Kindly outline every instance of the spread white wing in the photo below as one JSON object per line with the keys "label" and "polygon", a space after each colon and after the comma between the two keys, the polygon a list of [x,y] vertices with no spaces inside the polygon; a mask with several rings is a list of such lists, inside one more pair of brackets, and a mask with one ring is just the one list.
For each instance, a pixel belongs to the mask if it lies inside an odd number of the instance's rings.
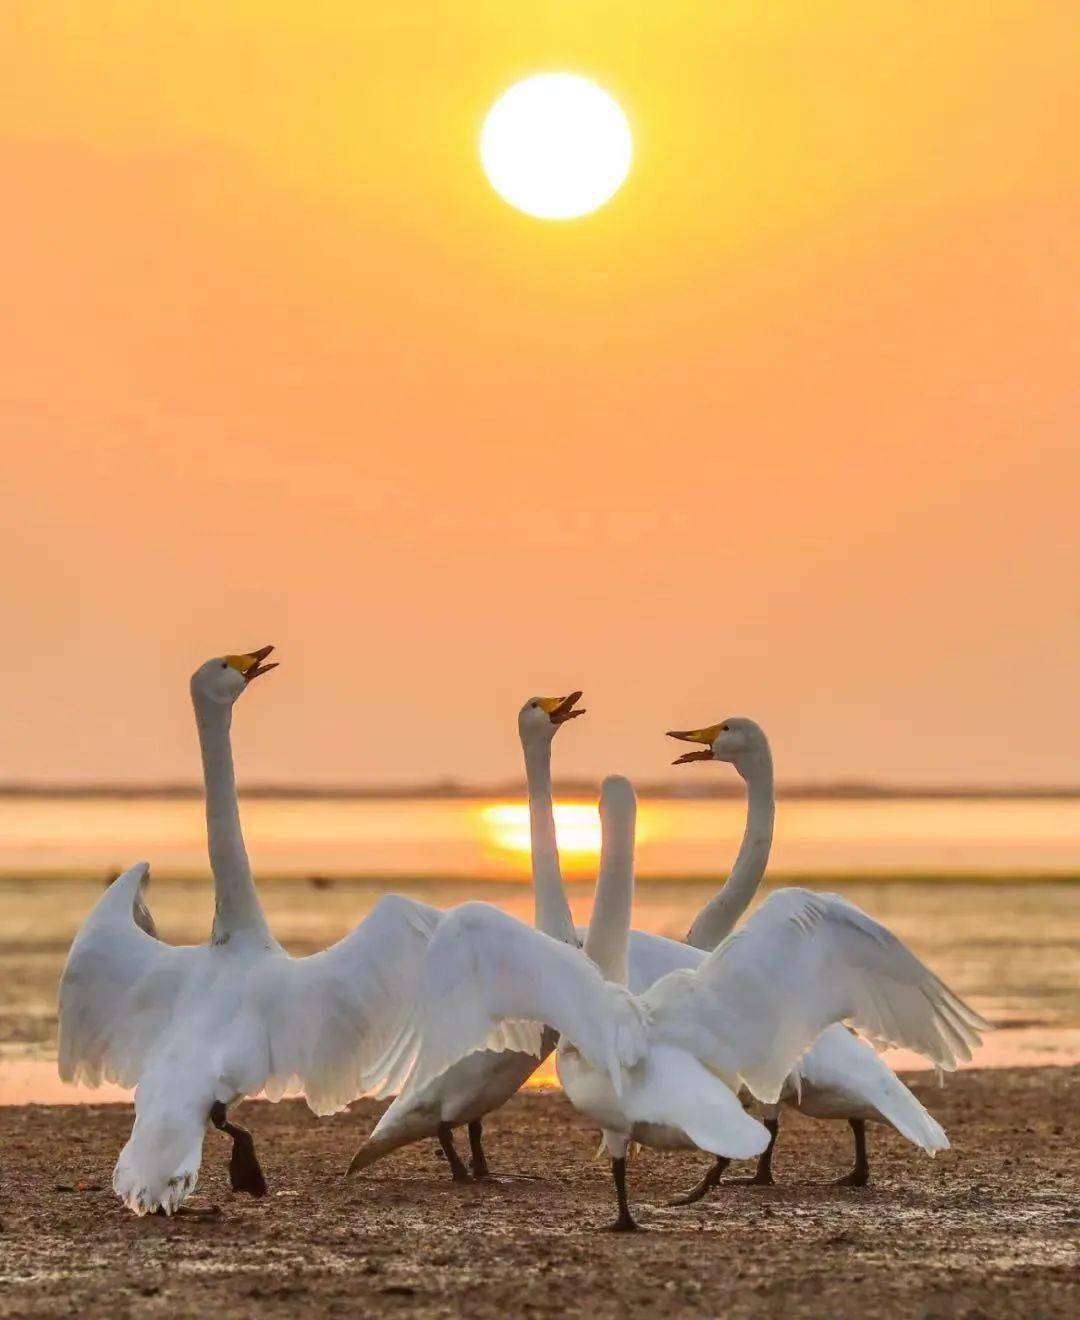
{"label": "spread white wing", "polygon": [[[411,1011],[428,942],[442,914],[429,906],[394,895],[384,897],[351,934],[329,949],[302,959],[281,952],[253,959],[249,968],[236,967],[244,981],[243,1012],[236,1018],[232,999],[222,990],[220,1039],[184,1039],[192,1069],[225,1069],[249,1091],[264,1089],[274,1099],[288,1089],[303,1090],[316,1113],[331,1113],[378,1085],[375,1062],[383,1056]],[[207,946],[172,947],[151,936],[138,924],[144,910],[140,896],[150,868],[143,862],[121,875],[100,898],[75,938],[61,981],[59,1069],[62,1079],[97,1086],[104,1080],[135,1087],[155,1046],[168,1037],[197,1034],[207,1013],[213,1021],[213,1000],[221,953]]]}
{"label": "spread white wing", "polygon": [[428,948],[416,1011],[385,1061],[388,1071],[399,1079],[408,1073],[410,1090],[420,1089],[459,1060],[482,1046],[500,1024],[519,1022],[543,1023],[567,1037],[596,1068],[608,1070],[617,1089],[621,1086],[621,1068],[636,1063],[645,1050],[645,1026],[639,1007],[624,989],[604,981],[595,965],[581,951],[532,929],[490,905],[472,901],[445,915]]}
{"label": "spread white wing", "polygon": [[693,972],[676,972],[662,979],[643,998],[652,1010],[658,1036],[681,1043],[725,1076],[738,1076],[762,1101],[775,1102],[790,1071],[824,1028],[835,1022],[849,1022],[877,1046],[898,1045],[913,1049],[948,1071],[967,1059],[990,1025],[947,988],[897,937],[842,897],[791,888],[775,893]]}
{"label": "spread white wing", "polygon": [[375,1089],[383,1079],[376,1066],[403,1028],[413,1008],[420,974],[432,935],[444,916],[439,910],[395,894],[383,897],[354,931],[329,949],[304,958],[270,958],[256,967],[251,976],[248,1006],[266,1033],[269,1063],[264,1088],[272,1100],[290,1089],[304,1090],[311,1109],[318,1114],[334,1113],[362,1094]]}
{"label": "spread white wing", "polygon": [[141,896],[150,870],[147,863],[139,863],[125,871],[102,895],[75,937],[59,986],[59,1070],[62,1080],[96,1086],[105,1079],[127,1087],[135,1086],[145,1058],[170,1021],[179,989],[200,953],[196,948],[167,946],[145,930],[148,915]]}

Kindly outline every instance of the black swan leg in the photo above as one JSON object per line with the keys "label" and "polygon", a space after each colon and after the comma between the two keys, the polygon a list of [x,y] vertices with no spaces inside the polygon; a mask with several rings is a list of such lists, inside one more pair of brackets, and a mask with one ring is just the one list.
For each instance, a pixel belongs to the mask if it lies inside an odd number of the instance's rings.
{"label": "black swan leg", "polygon": [[772,1170],[772,1162],[779,1131],[779,1121],[777,1117],[763,1121],[770,1134],[770,1141],[764,1152],[759,1157],[756,1173],[751,1177],[740,1179],[731,1179],[726,1185],[759,1186],[774,1186],[774,1180]]}
{"label": "black swan leg", "polygon": [[471,1170],[473,1178],[477,1180],[482,1180],[490,1177],[490,1171],[482,1145],[482,1121],[476,1120],[467,1124],[471,1156]]}
{"label": "black swan leg", "polygon": [[229,1165],[231,1187],[234,1191],[245,1192],[254,1197],[261,1198],[267,1194],[267,1183],[256,1154],[252,1135],[249,1131],[228,1121],[226,1106],[221,1102],[215,1102],[210,1111],[210,1118],[215,1127],[229,1135],[234,1143]]}
{"label": "black swan leg", "polygon": [[440,1123],[438,1130],[438,1138],[442,1151],[450,1166],[453,1182],[467,1182],[472,1181],[469,1172],[455,1149],[451,1126],[447,1123]]}
{"label": "black swan leg", "polygon": [[726,1157],[717,1156],[713,1166],[708,1170],[697,1184],[685,1192],[676,1195],[666,1203],[670,1206],[686,1206],[694,1203],[705,1197],[709,1191],[716,1187],[731,1161]]}
{"label": "black swan leg", "polygon": [[855,1150],[855,1163],[851,1172],[837,1181],[835,1185],[847,1187],[865,1187],[871,1178],[867,1152],[866,1131],[866,1121],[861,1119],[850,1119],[850,1125],[854,1136]]}
{"label": "black swan leg", "polygon": [[612,1160],[612,1169],[618,1203],[619,1213],[617,1220],[608,1226],[608,1231],[617,1232],[627,1232],[640,1230],[641,1226],[635,1221],[631,1213],[628,1201],[626,1187],[626,1161],[625,1157]]}

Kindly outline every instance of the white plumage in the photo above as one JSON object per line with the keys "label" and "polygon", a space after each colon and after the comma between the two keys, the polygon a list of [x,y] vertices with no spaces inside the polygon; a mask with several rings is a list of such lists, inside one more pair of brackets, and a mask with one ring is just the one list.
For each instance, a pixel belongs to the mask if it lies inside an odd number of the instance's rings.
{"label": "white plumage", "polygon": [[315,1113],[332,1113],[380,1081],[376,1067],[409,1011],[420,966],[440,913],[398,895],[383,898],[359,927],[332,948],[306,958],[291,958],[269,932],[250,874],[240,828],[229,740],[232,702],[264,667],[265,648],[260,652],[208,661],[191,680],[206,776],[208,828],[217,902],[212,939],[207,944],[175,948],[147,933],[142,893],[150,870],[145,862],[129,869],[100,897],[73,942],[59,988],[60,1076],[93,1087],[105,1080],[136,1087],[134,1128],[113,1173],[116,1193],[135,1213],[174,1212],[196,1184],[208,1118],[232,1133],[247,1170],[234,1175],[234,1186],[259,1194],[264,1184],[247,1134],[224,1123],[225,1108],[236,1099],[262,1091],[276,1099],[288,1089],[302,1089]]}
{"label": "white plumage", "polygon": [[[452,1129],[468,1124],[473,1177],[485,1177],[489,1171],[481,1143],[483,1117],[505,1104],[520,1088],[554,1047],[554,1037],[511,1022],[482,1037],[484,1047],[457,1061],[426,1087],[414,1088],[396,1098],[351,1161],[347,1174],[354,1175],[400,1147],[431,1136],[439,1139],[456,1180],[468,1179],[469,1173],[453,1147]],[[563,724],[585,713],[574,707],[582,694],[578,690],[565,697],[533,697],[526,701],[518,715],[518,729],[525,761],[529,805],[536,928],[574,947],[577,939],[563,885],[556,840],[551,775],[551,749],[554,736]],[[403,1074],[400,1055],[390,1049],[382,1066],[388,1078],[379,1094],[392,1095]]]}
{"label": "white plumage", "polygon": [[[685,946],[668,940],[662,948],[652,944],[643,949],[640,967],[631,958],[631,975],[646,983],[650,971],[677,964],[681,952],[686,968],[697,968],[710,950],[728,935],[751,902],[763,878],[771,847],[775,808],[772,759],[766,735],[754,721],[737,716],[704,729],[674,733],[672,737],[704,745],[708,749],[686,754],[678,762],[719,760],[731,762],[748,785],[747,829],[727,882],[694,920]],[[825,1030],[785,1081],[780,1094],[782,1103],[813,1117],[848,1120],[856,1133],[856,1167],[842,1182],[858,1185],[869,1177],[862,1125],[869,1120],[887,1123],[930,1155],[949,1147],[944,1131],[877,1053],[843,1027],[836,1025]],[[755,1182],[771,1182],[772,1142],[761,1160]],[[698,1198],[714,1180],[707,1177],[693,1192],[677,1199],[679,1204]],[[990,1024],[964,1007],[977,1032],[990,1030]],[[775,1143],[777,1127],[775,1107],[769,1107],[769,1121]],[[959,1058],[964,1058],[965,1038],[962,1033],[956,1043]]]}
{"label": "white plumage", "polygon": [[[599,1124],[616,1165],[622,1227],[633,1227],[623,1192],[625,1150],[632,1139],[656,1147],[698,1146],[722,1157],[741,1158],[764,1151],[770,1137],[765,1127],[744,1112],[736,1097],[744,1086],[764,1102],[777,1100],[788,1077],[817,1036],[832,1024],[847,1020],[876,1040],[916,1049],[949,1070],[978,1043],[979,1019],[888,931],[839,897],[789,889],[774,896],[695,970],[672,971],[639,996],[607,980],[592,961],[484,904],[468,903],[445,917],[432,940],[424,966],[417,1012],[403,1030],[409,1046],[397,1055],[411,1069],[406,1090],[423,1087],[479,1044],[495,1024],[508,1020],[540,1021],[561,1033],[557,1057],[560,1078],[571,1102]],[[617,956],[610,895],[599,894],[589,933],[601,927],[609,956]]]}

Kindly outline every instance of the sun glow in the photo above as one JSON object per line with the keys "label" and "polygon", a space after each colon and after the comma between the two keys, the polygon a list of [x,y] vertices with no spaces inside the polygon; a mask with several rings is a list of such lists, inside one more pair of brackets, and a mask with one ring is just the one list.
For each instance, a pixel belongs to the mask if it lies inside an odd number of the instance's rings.
{"label": "sun glow", "polygon": [[568,220],[590,213],[608,201],[624,182],[632,162],[633,146],[629,123],[617,102],[593,82],[574,74],[540,74],[513,85],[496,101],[486,117],[481,134],[480,154],[487,177],[502,198],[518,209],[541,219]]}
{"label": "sun glow", "polygon": [[[559,804],[554,809],[557,842],[560,852],[581,857],[594,857],[599,854],[601,839],[599,814],[595,804]],[[531,848],[528,805],[503,803],[485,806],[481,813],[485,833],[490,843],[498,850],[518,854],[528,854]]]}

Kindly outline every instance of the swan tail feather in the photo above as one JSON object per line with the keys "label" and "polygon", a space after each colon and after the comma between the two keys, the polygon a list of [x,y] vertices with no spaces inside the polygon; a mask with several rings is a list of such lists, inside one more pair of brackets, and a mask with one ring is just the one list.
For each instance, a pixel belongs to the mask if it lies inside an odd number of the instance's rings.
{"label": "swan tail feather", "polygon": [[[913,1093],[869,1044],[843,1027],[834,1025],[823,1033],[790,1076],[788,1080],[809,1097],[810,1104],[806,1112],[819,1117],[863,1117],[882,1121],[890,1125],[908,1140],[931,1155],[950,1146],[942,1128]],[[823,1097],[830,1097],[826,1115],[817,1108]],[[797,1093],[796,1107],[800,1107],[802,1095]]]}
{"label": "swan tail feather", "polygon": [[352,1177],[396,1150],[422,1139],[435,1136],[439,1126],[439,1117],[434,1109],[417,1107],[410,1092],[406,1091],[391,1103],[381,1116],[375,1127],[356,1152],[347,1168],[345,1176]]}
{"label": "swan tail feather", "polygon": [[351,1178],[393,1152],[415,1141],[419,1138],[404,1129],[378,1136],[374,1131],[356,1151],[346,1171],[345,1177]]}
{"label": "swan tail feather", "polygon": [[170,1217],[194,1190],[198,1180],[205,1128],[203,1124],[179,1124],[165,1119],[137,1125],[117,1162],[112,1179],[113,1189],[123,1204],[139,1217],[159,1210]]}
{"label": "swan tail feather", "polygon": [[197,1185],[208,1115],[213,1101],[212,1089],[199,1083],[186,1084],[171,1070],[151,1076],[140,1083],[135,1099],[136,1117],[132,1132],[117,1161],[112,1180],[114,1191],[126,1207],[139,1216],[159,1211],[171,1217]]}
{"label": "swan tail feather", "polygon": [[716,1155],[736,1159],[749,1159],[761,1154],[769,1143],[770,1135],[764,1125],[746,1111],[730,1088],[691,1054],[677,1046],[659,1045],[651,1050],[641,1076],[629,1075],[623,1105],[634,1122],[656,1124],[681,1131],[697,1146]]}
{"label": "swan tail feather", "polygon": [[877,1106],[883,1118],[903,1136],[931,1156],[950,1147],[950,1143],[944,1129],[900,1079],[893,1075],[891,1083],[878,1101]]}

